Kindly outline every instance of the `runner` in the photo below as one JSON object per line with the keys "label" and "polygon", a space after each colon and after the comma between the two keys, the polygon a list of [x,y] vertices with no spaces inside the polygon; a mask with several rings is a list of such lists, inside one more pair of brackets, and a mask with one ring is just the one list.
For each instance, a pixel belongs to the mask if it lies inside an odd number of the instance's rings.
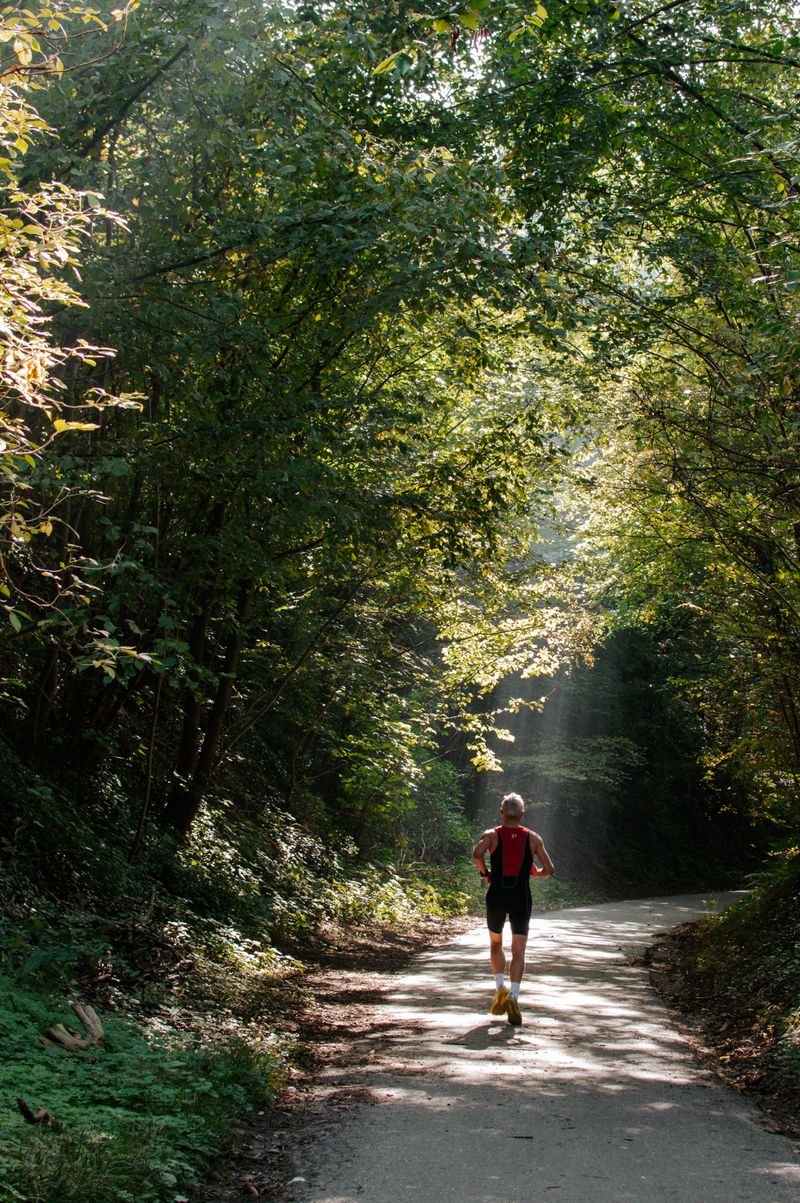
{"label": "runner", "polygon": [[[520,824],[526,806],[520,795],[511,792],[502,799],[500,810],[501,824],[484,832],[473,850],[473,859],[488,887],[486,898],[487,918],[490,940],[490,962],[497,986],[490,1013],[497,1015],[506,1013],[510,1024],[519,1025],[522,1021],[518,999],[525,966],[525,955],[532,904],[529,882],[530,875],[550,877],[554,872],[554,866],[539,835]],[[506,989],[505,978],[506,958],[503,946],[503,928],[507,917],[512,931],[511,947],[510,986]],[[486,870],[485,853],[490,855],[490,871]]]}

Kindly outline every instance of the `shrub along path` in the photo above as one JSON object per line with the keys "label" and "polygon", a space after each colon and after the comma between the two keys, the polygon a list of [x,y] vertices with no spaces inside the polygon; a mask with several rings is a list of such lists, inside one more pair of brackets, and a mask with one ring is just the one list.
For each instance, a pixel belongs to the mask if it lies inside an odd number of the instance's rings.
{"label": "shrub along path", "polygon": [[698,1063],[690,1044],[651,990],[641,955],[659,931],[703,913],[702,899],[688,898],[607,904],[536,917],[532,973],[524,996],[526,1023],[518,1030],[485,1013],[490,992],[483,929],[474,927],[449,943],[416,959],[410,972],[388,978],[375,973],[372,986],[346,966],[338,971],[336,990],[320,1001],[321,1021],[331,1032],[330,1047],[319,1046],[320,1060],[288,1096],[309,1099],[306,1124],[298,1130],[295,1121],[300,1103],[288,1103],[262,1141],[264,1155],[288,1154],[271,1182],[254,1161],[238,1181],[238,1192],[272,1195],[282,1176],[285,1197],[317,1203],[400,1203],[428,1196],[434,1182],[437,1199],[492,1203],[546,1193],[577,1203],[703,1199],[704,1203],[787,1203],[797,1197],[800,1171],[790,1140],[766,1130],[757,1112]]}

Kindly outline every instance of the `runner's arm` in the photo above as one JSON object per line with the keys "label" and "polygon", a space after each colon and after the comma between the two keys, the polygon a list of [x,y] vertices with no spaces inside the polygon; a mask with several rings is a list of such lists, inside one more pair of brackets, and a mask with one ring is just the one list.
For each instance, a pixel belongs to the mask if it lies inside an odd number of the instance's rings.
{"label": "runner's arm", "polygon": [[[555,870],[554,865],[540,836],[531,831],[529,838],[531,852],[534,859],[534,863],[531,875],[548,877],[554,875]],[[541,867],[537,868],[537,860]]]}
{"label": "runner's arm", "polygon": [[496,839],[496,833],[491,829],[484,832],[473,849],[472,857],[477,869],[486,880],[489,880],[489,876],[485,861],[485,855],[487,851],[491,853]]}

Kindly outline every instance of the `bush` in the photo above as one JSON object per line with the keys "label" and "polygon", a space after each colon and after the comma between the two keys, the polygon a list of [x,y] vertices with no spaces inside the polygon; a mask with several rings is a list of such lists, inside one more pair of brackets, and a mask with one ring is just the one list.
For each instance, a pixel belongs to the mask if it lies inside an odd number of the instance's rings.
{"label": "bush", "polygon": [[424,766],[413,804],[397,821],[396,838],[403,864],[454,864],[464,857],[471,845],[470,829],[464,814],[457,773],[452,765],[444,761],[434,760]]}

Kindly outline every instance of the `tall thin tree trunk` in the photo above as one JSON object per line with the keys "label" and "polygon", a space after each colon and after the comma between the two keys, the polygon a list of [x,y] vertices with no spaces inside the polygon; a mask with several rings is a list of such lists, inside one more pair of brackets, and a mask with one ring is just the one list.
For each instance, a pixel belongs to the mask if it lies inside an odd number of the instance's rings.
{"label": "tall thin tree trunk", "polygon": [[[197,764],[204,699],[198,684],[196,689],[187,688],[184,693],[182,725],[173,778],[164,813],[165,822],[179,832],[187,831],[192,819],[186,820],[188,786],[194,775]],[[207,584],[200,591],[198,609],[190,631],[188,643],[190,656],[200,671],[206,663],[206,646],[213,604],[217,599],[217,591],[212,584]],[[225,505],[218,501],[213,507],[206,523],[204,535],[208,541],[222,532],[225,516]],[[213,581],[214,577],[209,564],[206,580]]]}
{"label": "tall thin tree trunk", "polygon": [[163,676],[159,674],[155,695],[148,747],[145,789],[134,838],[128,856],[129,864],[134,861],[142,844],[152,791],[153,773],[153,763],[163,681]]}
{"label": "tall thin tree trunk", "polygon": [[241,654],[242,633],[250,617],[255,587],[253,579],[247,579],[240,587],[235,624],[230,634],[214,699],[208,717],[192,780],[185,794],[183,812],[178,823],[173,824],[183,833],[187,832],[195,818],[214,770],[216,753],[234,687]]}
{"label": "tall thin tree trunk", "polygon": [[318,708],[314,716],[312,725],[303,734],[292,750],[286,792],[287,803],[291,803],[296,790],[299,760],[302,754],[310,749],[320,734],[319,725],[342,691],[341,684],[337,684],[336,688]]}
{"label": "tall thin tree trunk", "polygon": [[57,644],[51,644],[47,651],[44,663],[38,677],[31,687],[29,708],[26,722],[33,745],[38,746],[41,741],[55,698],[58,687],[61,649]]}
{"label": "tall thin tree trunk", "polygon": [[[188,782],[193,778],[197,764],[203,703],[203,698],[199,688],[187,688],[184,694],[182,726],[173,779],[165,811],[166,822],[180,832],[186,832],[192,820],[186,819]],[[195,664],[201,669],[205,660],[205,650],[212,605],[212,596],[209,592],[200,611],[195,618],[189,638],[189,650]]]}
{"label": "tall thin tree trunk", "polygon": [[785,673],[781,673],[783,689],[779,695],[779,701],[781,712],[788,727],[792,742],[794,757],[800,771],[800,721],[789,681]]}

